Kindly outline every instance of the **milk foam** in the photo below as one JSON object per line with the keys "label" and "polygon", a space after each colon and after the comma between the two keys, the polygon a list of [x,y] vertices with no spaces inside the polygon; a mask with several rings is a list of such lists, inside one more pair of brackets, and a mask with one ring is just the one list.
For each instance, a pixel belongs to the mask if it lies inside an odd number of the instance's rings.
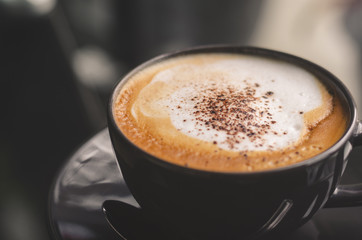
{"label": "milk foam", "polygon": [[297,144],[308,132],[309,124],[315,124],[329,113],[324,113],[312,123],[306,123],[304,117],[306,113],[321,106],[323,102],[320,84],[316,78],[308,72],[291,64],[255,57],[247,57],[243,58],[233,58],[202,64],[184,64],[163,70],[154,76],[152,80],[140,93],[132,109],[132,115],[137,119],[138,111],[147,117],[161,118],[169,118],[173,126],[179,131],[188,136],[214,144],[223,149],[234,151],[253,151],[276,150]]}

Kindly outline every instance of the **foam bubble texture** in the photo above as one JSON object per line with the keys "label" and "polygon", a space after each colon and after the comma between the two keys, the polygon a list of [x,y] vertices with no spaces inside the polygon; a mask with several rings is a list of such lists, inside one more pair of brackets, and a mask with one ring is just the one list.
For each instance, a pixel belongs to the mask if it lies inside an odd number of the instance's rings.
{"label": "foam bubble texture", "polygon": [[[166,94],[161,94],[150,103],[154,107],[166,112],[175,128],[179,131],[189,136],[215,144],[221,148],[234,151],[273,150],[281,149],[297,143],[308,130],[303,117],[305,113],[322,105],[322,96],[318,80],[310,73],[293,65],[266,59],[251,57],[222,60],[206,64],[196,65],[188,64],[175,67],[159,72],[153,79],[148,87],[161,83]],[[145,109],[144,113],[148,115],[157,113]]]}

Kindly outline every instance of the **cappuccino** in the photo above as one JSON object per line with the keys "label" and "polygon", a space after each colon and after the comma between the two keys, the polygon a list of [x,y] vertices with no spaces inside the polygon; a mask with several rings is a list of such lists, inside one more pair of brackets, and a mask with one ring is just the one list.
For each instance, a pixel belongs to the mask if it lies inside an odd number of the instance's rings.
{"label": "cappuccino", "polygon": [[310,158],[322,152],[334,144],[345,133],[346,121],[340,101],[312,74],[300,67],[284,62],[267,58],[238,54],[227,54],[211,53],[181,56],[156,63],[134,74],[121,89],[113,106],[113,115],[119,128],[128,139],[143,150],[163,160],[179,165],[202,170],[232,172],[265,170],[288,165]]}

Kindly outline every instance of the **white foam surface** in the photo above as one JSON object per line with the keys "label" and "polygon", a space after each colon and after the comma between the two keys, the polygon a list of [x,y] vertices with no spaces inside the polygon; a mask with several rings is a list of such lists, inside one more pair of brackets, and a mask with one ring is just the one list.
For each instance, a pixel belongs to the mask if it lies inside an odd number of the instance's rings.
{"label": "white foam surface", "polygon": [[[217,61],[209,64],[199,65],[183,65],[162,71],[154,77],[149,86],[162,82],[167,85],[166,90],[168,94],[154,99],[153,107],[162,109],[166,111],[174,127],[186,135],[215,144],[224,149],[236,151],[281,149],[297,142],[306,130],[303,114],[318,107],[322,104],[322,95],[316,78],[308,72],[291,64],[253,57],[246,57]],[[200,107],[204,110],[211,111],[207,104],[201,103],[202,100],[207,101],[218,96],[222,92],[227,92],[232,89],[232,97],[245,96],[247,88],[253,90],[252,98],[256,101],[251,101],[247,104],[247,108],[255,109],[255,113],[246,113],[253,116],[251,121],[244,121],[232,113],[239,106],[228,103],[226,112],[230,112],[226,120],[229,129],[231,123],[237,126],[241,124],[247,128],[246,132],[241,131],[233,132],[217,128],[223,125],[222,120],[210,121],[216,125],[216,129],[211,127],[207,123],[215,114],[194,114]],[[259,126],[264,124],[269,126],[266,132],[258,133],[262,130]],[[216,101],[221,106],[224,102]],[[148,115],[153,114],[144,110]],[[244,105],[241,110],[246,110]],[[250,132],[255,134],[250,136]],[[222,116],[216,113],[218,117]],[[194,105],[199,102],[198,106]]]}

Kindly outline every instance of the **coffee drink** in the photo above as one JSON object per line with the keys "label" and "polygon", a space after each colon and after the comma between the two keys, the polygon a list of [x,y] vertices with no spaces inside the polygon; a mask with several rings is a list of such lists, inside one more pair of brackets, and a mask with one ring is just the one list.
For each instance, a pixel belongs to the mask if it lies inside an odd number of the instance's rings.
{"label": "coffee drink", "polygon": [[129,78],[122,88],[113,104],[113,116],[122,133],[133,143],[148,153],[168,162],[192,168],[211,171],[232,172],[245,172],[265,170],[290,165],[310,158],[326,150],[341,138],[346,128],[346,115],[339,99],[315,76],[301,67],[283,61],[241,54],[202,53],[172,58],[156,63],[141,70]]}

